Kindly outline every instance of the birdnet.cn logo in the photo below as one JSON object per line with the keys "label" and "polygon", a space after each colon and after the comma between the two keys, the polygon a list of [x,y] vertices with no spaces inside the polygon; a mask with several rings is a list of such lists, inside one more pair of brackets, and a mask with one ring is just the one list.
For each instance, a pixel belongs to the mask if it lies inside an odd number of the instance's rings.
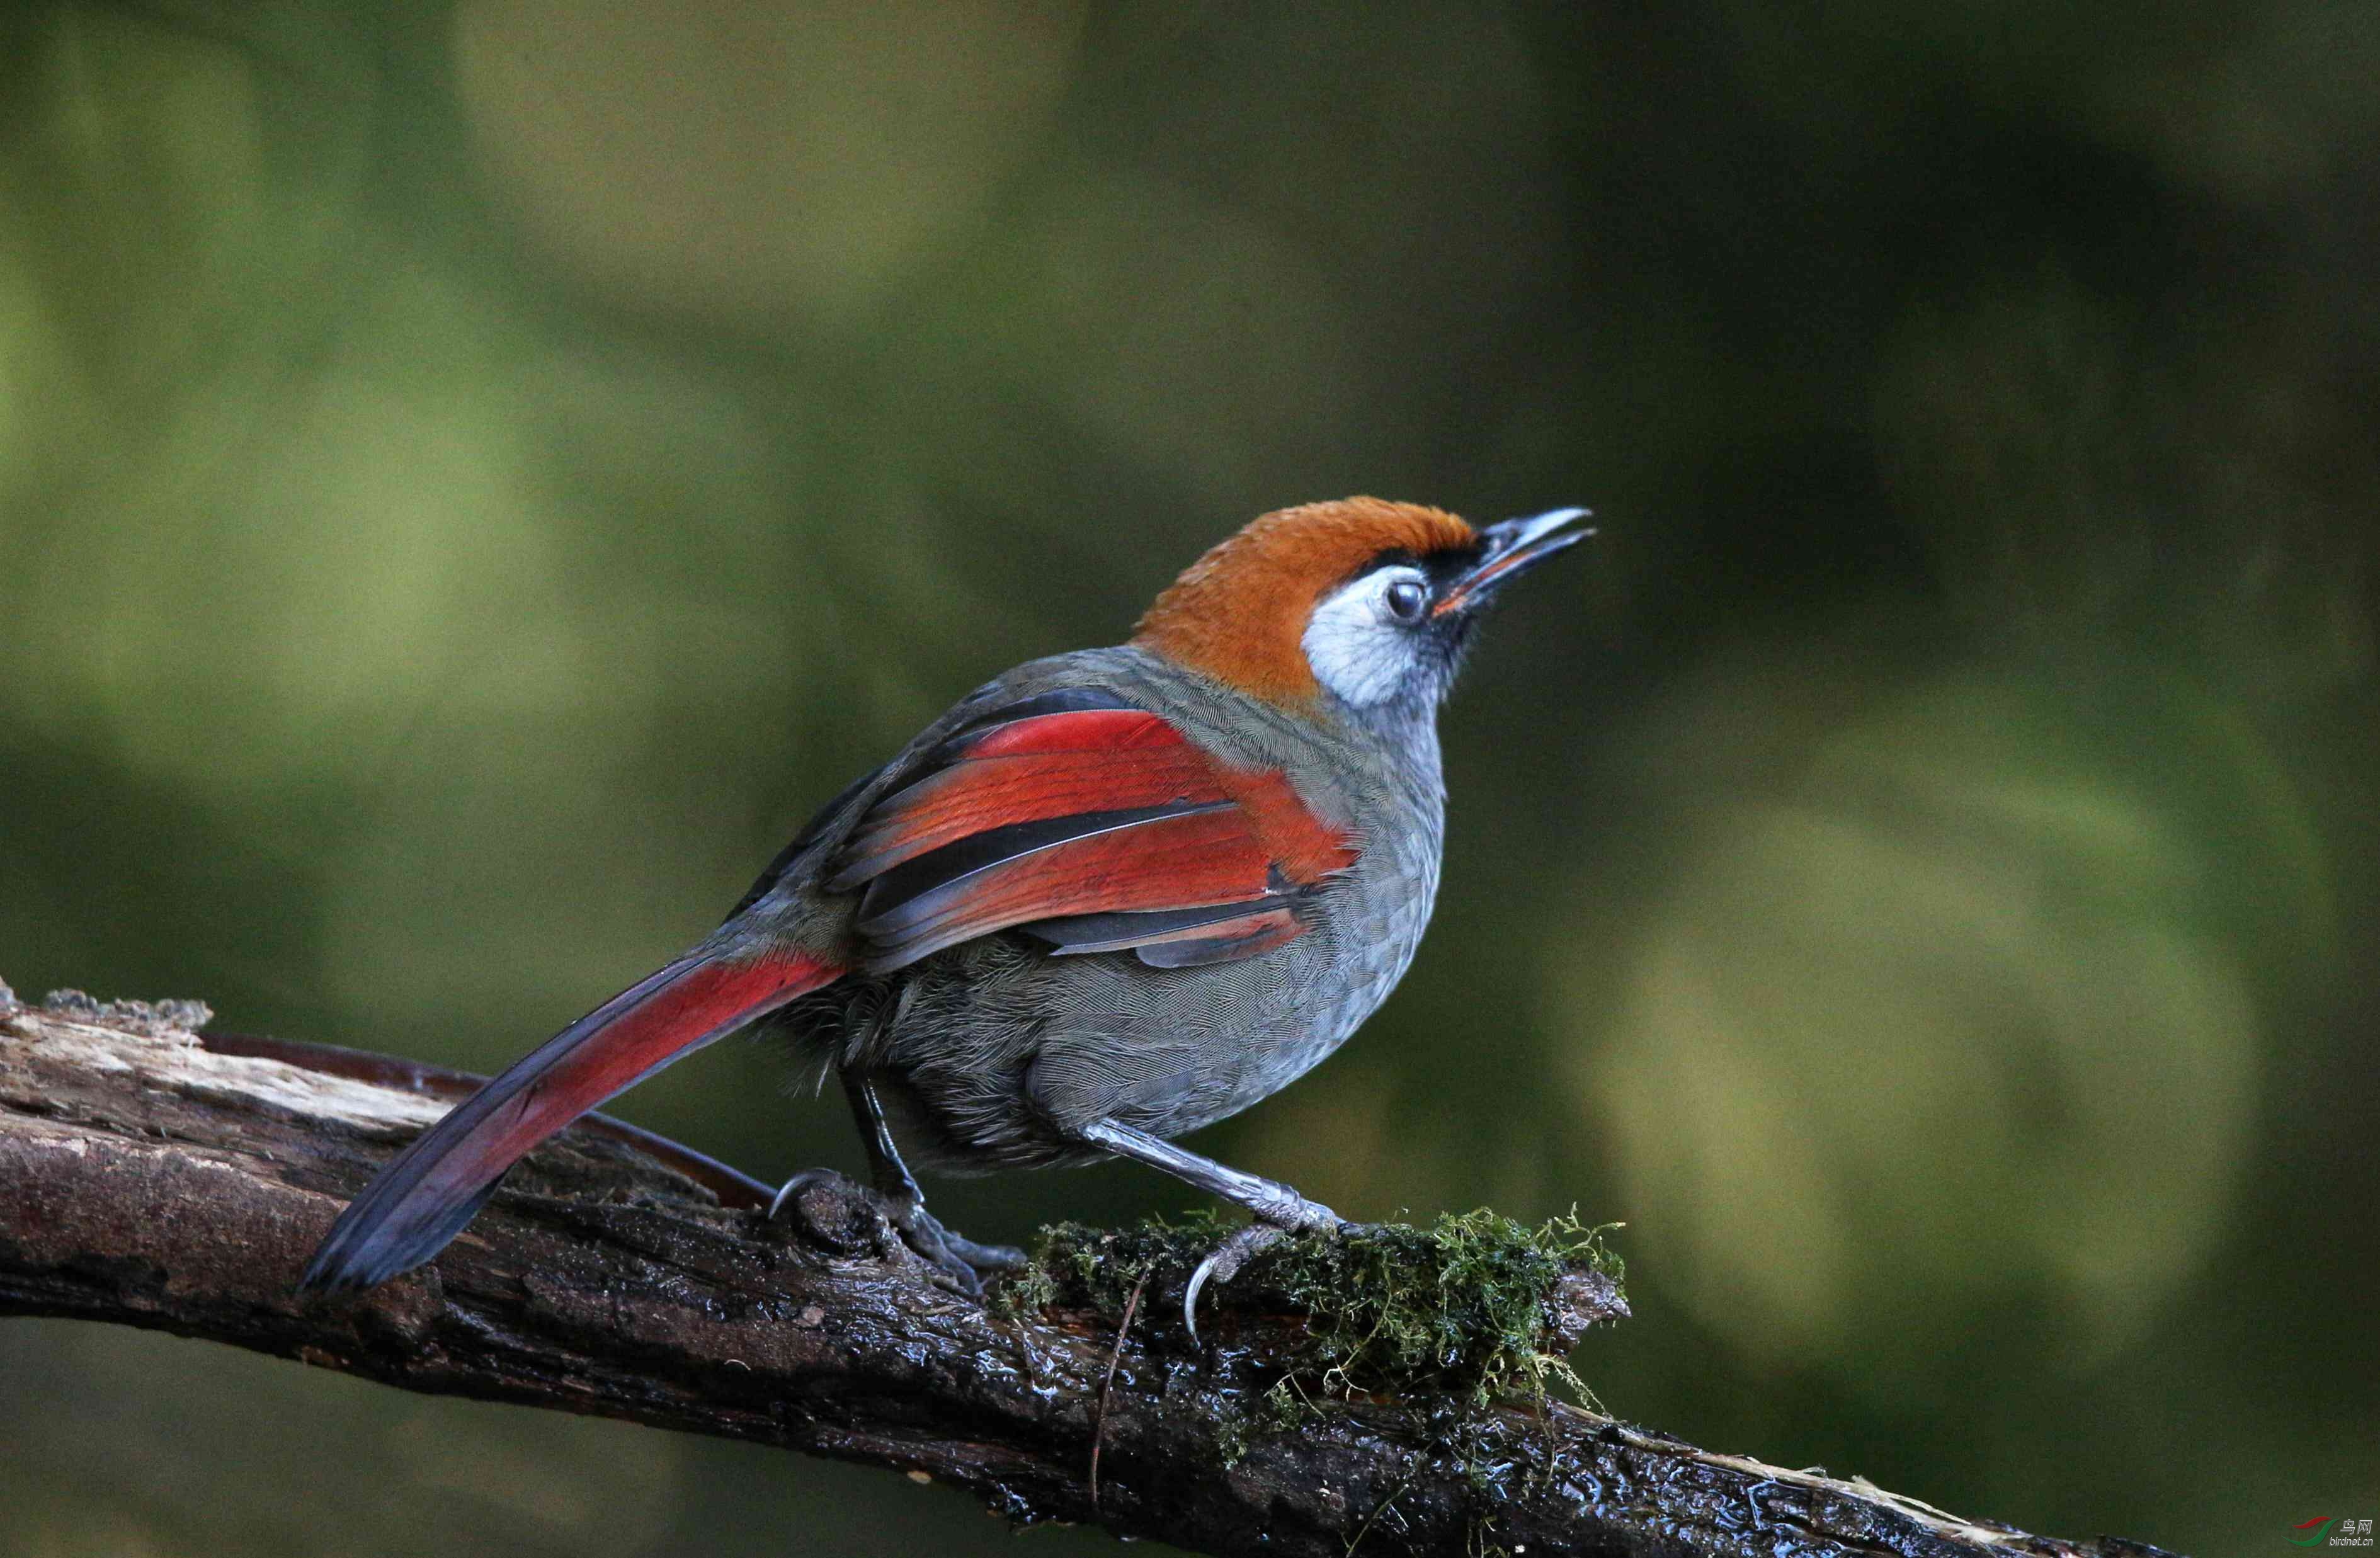
{"label": "birdnet.cn logo", "polygon": [[2374,1545],[2373,1518],[2316,1517],[2298,1524],[2293,1529],[2300,1534],[2291,1536],[2289,1540],[2299,1547],[2370,1548]]}

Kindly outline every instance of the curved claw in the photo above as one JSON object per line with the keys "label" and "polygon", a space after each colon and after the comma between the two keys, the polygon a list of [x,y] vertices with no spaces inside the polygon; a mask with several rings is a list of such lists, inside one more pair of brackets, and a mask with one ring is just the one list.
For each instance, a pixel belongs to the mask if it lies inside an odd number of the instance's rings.
{"label": "curved claw", "polygon": [[1207,1283],[1228,1284],[1252,1258],[1287,1237],[1288,1230],[1268,1223],[1250,1223],[1221,1242],[1195,1269],[1184,1292],[1184,1309],[1185,1327],[1194,1348],[1200,1345],[1195,1316],[1197,1299]]}
{"label": "curved claw", "polygon": [[820,1168],[797,1172],[781,1186],[771,1201],[766,1215],[769,1221],[773,1222],[779,1219],[786,1204],[809,1187],[828,1179],[844,1177],[834,1170]]}

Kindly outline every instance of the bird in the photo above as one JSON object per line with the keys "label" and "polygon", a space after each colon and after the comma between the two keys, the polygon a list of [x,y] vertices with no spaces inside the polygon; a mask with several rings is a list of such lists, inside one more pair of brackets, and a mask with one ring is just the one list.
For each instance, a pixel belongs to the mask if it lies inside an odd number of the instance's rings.
{"label": "bird", "polygon": [[[1436,717],[1487,610],[1511,582],[1590,534],[1579,507],[1476,527],[1436,507],[1357,496],[1269,511],[1210,548],[1158,596],[1125,643],[1033,660],[985,683],[820,809],[701,942],[554,1034],[412,1140],[335,1219],[301,1277],[305,1290],[366,1289],[431,1260],[470,1223],[514,1162],[577,1118],[687,1053],[756,1022],[783,1029],[842,1084],[890,1223],[951,1286],[971,1295],[1024,1257],[958,1235],[930,1214],[908,1159],[960,1175],[1127,1159],[1167,1174],[1252,1215],[1196,1266],[1183,1302],[1192,1337],[1199,1293],[1289,1233],[1342,1230],[1339,1215],[1293,1188],[1193,1152],[1175,1139],[1272,1096],[1334,1052],[1387,998],[1416,955],[1440,882],[1446,795]],[[777,1204],[822,1174],[790,1179]]]}

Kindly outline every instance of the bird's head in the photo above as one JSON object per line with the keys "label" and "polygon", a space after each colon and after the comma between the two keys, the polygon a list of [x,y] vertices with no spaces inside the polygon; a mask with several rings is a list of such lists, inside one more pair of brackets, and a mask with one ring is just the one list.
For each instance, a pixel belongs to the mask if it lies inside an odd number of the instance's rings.
{"label": "bird's head", "polygon": [[1333,700],[1354,711],[1434,704],[1451,686],[1471,631],[1489,603],[1512,578],[1593,532],[1575,525],[1586,511],[1572,508],[1478,528],[1439,509],[1359,496],[1267,513],[1208,551],[1160,596],[1137,626],[1135,645],[1246,692],[1297,709]]}

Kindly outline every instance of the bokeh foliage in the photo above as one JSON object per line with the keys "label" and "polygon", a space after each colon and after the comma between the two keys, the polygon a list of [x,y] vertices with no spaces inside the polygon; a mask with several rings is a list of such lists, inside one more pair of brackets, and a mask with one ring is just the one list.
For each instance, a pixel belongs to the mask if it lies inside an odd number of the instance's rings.
{"label": "bokeh foliage", "polygon": [[[1469,1207],[1621,1220],[1637,1316],[1580,1359],[1611,1408],[1712,1445],[1863,1474],[1950,1507],[2059,1531],[2113,1530],[2202,1554],[2265,1552],[2308,1515],[2380,1510],[2374,963],[2380,769],[2371,569],[2380,493],[2380,10],[2350,0],[1577,6],[786,6],[167,0],[11,8],[0,49],[0,972],[21,989],[208,997],[224,1023],[493,1067],[702,931],[810,808],[978,679],[1026,656],[1105,640],[1197,549],[1261,508],[1363,490],[1500,516],[1589,502],[1603,538],[1516,595],[1446,723],[1455,810],[1439,921],[1404,990],[1342,1057],[1205,1142],[1361,1217]],[[965,1551],[1003,1539],[959,1502],[882,1476],[548,1415],[429,1401],[132,1333],[19,1322],[0,1329],[0,1550],[27,1552]],[[778,1055],[730,1045],[639,1090],[623,1112],[764,1174],[856,1156],[836,1108],[784,1095]],[[1177,1187],[1121,1169],[937,1186],[939,1210],[981,1237],[1190,1204]]]}

